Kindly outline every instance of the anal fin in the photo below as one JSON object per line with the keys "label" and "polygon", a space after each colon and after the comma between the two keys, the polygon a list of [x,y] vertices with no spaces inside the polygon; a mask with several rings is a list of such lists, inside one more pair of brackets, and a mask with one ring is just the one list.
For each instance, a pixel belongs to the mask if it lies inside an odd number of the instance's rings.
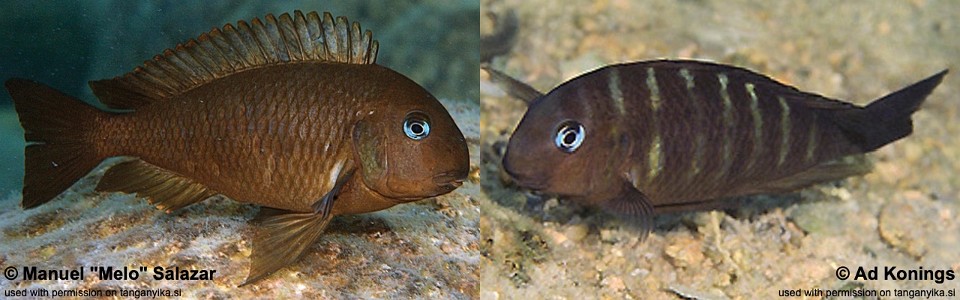
{"label": "anal fin", "polygon": [[640,239],[644,240],[653,228],[654,225],[653,220],[654,212],[653,207],[645,195],[634,187],[631,186],[626,188],[621,194],[603,203],[603,208],[609,213],[617,215],[623,218],[629,223],[636,224],[640,232]]}
{"label": "anal fin", "polygon": [[849,177],[868,173],[872,168],[872,164],[866,156],[862,154],[856,154],[825,162],[811,168],[789,176],[761,184],[757,186],[750,187],[741,194],[779,194],[793,191],[819,183],[834,181],[843,179]]}
{"label": "anal fin", "polygon": [[106,172],[96,188],[97,191],[116,191],[132,193],[147,197],[149,202],[158,208],[167,212],[173,211],[203,200],[218,193],[211,191],[201,184],[172,172],[140,160],[134,160],[116,164]]}
{"label": "anal fin", "polygon": [[313,205],[314,212],[300,213],[262,207],[253,223],[259,223],[260,227],[254,237],[250,271],[247,278],[240,286],[256,282],[267,277],[282,268],[292,264],[299,260],[308,248],[316,242],[334,216],[331,213],[334,202],[341,189],[352,176],[354,172],[353,168],[340,174],[333,188]]}

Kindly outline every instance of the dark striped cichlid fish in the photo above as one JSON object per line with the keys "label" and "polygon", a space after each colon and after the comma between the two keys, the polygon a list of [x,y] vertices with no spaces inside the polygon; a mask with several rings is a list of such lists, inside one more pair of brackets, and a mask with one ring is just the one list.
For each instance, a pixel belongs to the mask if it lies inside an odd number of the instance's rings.
{"label": "dark striped cichlid fish", "polygon": [[296,261],[316,241],[333,216],[377,211],[402,203],[448,193],[461,185],[470,168],[465,138],[443,106],[426,90],[401,74],[375,64],[378,46],[369,30],[362,34],[358,23],[349,24],[346,18],[298,12],[277,17],[271,16],[213,30],[156,57],[124,76],[89,83],[95,95],[110,108],[128,110],[122,113],[105,113],[41,84],[22,79],[12,79],[5,82],[26,133],[26,168],[22,207],[31,208],[52,200],[107,157],[128,156],[137,158],[110,167],[95,189],[136,193],[168,213],[220,193],[241,202],[263,205],[257,219],[260,225],[253,242],[250,274],[243,284],[253,283]]}
{"label": "dark striped cichlid fish", "polygon": [[521,186],[567,197],[586,204],[600,206],[613,213],[638,218],[645,233],[652,227],[652,217],[654,213],[715,207],[719,199],[755,194],[788,192],[819,182],[830,181],[868,172],[870,167],[860,156],[912,133],[911,115],[942,80],[946,70],[880,99],[864,107],[801,91],[745,69],[705,62],[661,60],[608,66],[567,81],[544,95],[495,71],[491,72],[494,79],[511,85],[514,94],[531,101],[529,108],[510,138],[502,163],[504,170]]}

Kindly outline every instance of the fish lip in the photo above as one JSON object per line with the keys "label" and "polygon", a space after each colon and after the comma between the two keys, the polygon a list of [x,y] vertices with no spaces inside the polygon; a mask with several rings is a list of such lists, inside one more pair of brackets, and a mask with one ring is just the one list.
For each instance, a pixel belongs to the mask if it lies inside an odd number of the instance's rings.
{"label": "fish lip", "polygon": [[[463,178],[453,178],[455,179],[444,181],[438,181],[436,187],[433,191],[428,194],[424,195],[413,196],[405,197],[393,197],[393,199],[397,200],[401,203],[411,202],[428,198],[435,197],[449,193],[456,189],[462,185],[464,180]],[[439,180],[438,175],[434,177],[435,181]],[[442,178],[449,178],[449,176],[441,177]]]}
{"label": "fish lip", "polygon": [[451,187],[454,189],[461,186],[465,180],[467,176],[467,172],[462,170],[450,170],[452,171],[443,172],[433,176],[433,182],[439,186],[444,187]]}
{"label": "fish lip", "polygon": [[518,186],[531,190],[540,191],[548,187],[547,180],[544,178],[539,178],[535,176],[528,176],[513,172],[508,166],[509,165],[508,161],[505,156],[501,164],[501,170],[507,174]]}
{"label": "fish lip", "polygon": [[[467,170],[454,169],[434,175],[431,180],[435,185],[432,187],[427,187],[426,191],[416,192],[416,195],[398,195],[403,193],[395,189],[389,184],[389,180],[386,188],[391,192],[392,196],[384,196],[400,203],[405,203],[443,195],[451,192],[462,185],[468,174]],[[428,182],[418,182],[426,185]],[[377,192],[383,195],[383,193]]]}
{"label": "fish lip", "polygon": [[511,172],[509,168],[502,168],[507,175],[519,186],[530,190],[537,191],[542,191],[548,187],[547,181],[542,178],[538,178],[531,176],[526,176],[518,174]]}
{"label": "fish lip", "polygon": [[547,183],[538,181],[521,181],[517,180],[517,184],[522,187],[533,191],[540,192],[544,191],[548,187]]}

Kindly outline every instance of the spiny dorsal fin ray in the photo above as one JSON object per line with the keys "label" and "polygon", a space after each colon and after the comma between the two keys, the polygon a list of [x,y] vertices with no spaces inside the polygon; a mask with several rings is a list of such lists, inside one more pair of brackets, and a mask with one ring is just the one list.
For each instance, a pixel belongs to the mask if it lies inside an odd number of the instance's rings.
{"label": "spiny dorsal fin ray", "polygon": [[496,70],[485,65],[482,65],[481,68],[489,73],[491,81],[501,86],[507,94],[528,104],[532,104],[537,99],[544,95],[531,86],[516,79],[502,72]]}
{"label": "spiny dorsal fin ray", "polygon": [[330,13],[324,13],[322,20],[316,11],[305,15],[300,11],[295,11],[293,16],[286,12],[278,18],[268,14],[263,20],[255,19],[249,22],[240,21],[235,25],[227,24],[221,29],[216,28],[172,49],[168,49],[129,73],[109,80],[91,81],[90,85],[95,95],[108,107],[118,109],[135,109],[186,91],[209,82],[238,72],[272,65],[303,62],[330,62],[356,64],[375,64],[379,43],[373,39],[370,31],[362,32],[359,23],[355,22],[351,25],[345,16],[334,19]]}
{"label": "spiny dorsal fin ray", "polygon": [[[773,94],[784,97],[789,103],[812,109],[823,110],[844,110],[858,107],[852,104],[832,99],[813,93],[801,91],[795,87],[782,83],[768,76],[744,68],[719,64],[707,61],[691,60],[657,60],[657,61],[642,62],[650,67],[661,69],[668,69],[673,70],[686,69],[700,77],[714,77],[720,74],[724,74],[730,79],[730,85],[750,83],[755,85],[758,90],[766,90]],[[683,80],[661,83],[664,84],[684,84]],[[682,86],[676,88],[683,90]]]}

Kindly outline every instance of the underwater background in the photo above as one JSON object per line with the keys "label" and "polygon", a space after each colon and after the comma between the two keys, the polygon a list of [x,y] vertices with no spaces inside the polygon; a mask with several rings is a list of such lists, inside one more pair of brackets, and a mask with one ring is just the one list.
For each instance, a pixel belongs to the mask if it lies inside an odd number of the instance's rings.
{"label": "underwater background", "polygon": [[[151,207],[144,199],[121,193],[102,194],[92,191],[104,170],[102,165],[61,196],[35,209],[22,210],[19,206],[23,172],[23,133],[5,88],[0,95],[0,266],[34,266],[61,270],[93,266],[176,266],[189,269],[217,269],[217,279],[207,282],[175,281],[136,280],[98,280],[88,270],[85,281],[29,281],[0,279],[0,290],[48,288],[70,289],[164,288],[181,289],[188,298],[442,298],[465,299],[479,297],[478,208],[473,200],[480,193],[475,175],[452,193],[374,213],[336,218],[316,245],[297,263],[252,286],[236,288],[248,272],[252,227],[247,223],[257,212],[256,206],[241,204],[219,196],[169,214]],[[19,77],[41,82],[99,107],[86,82],[123,75],[165,50],[224,24],[295,11],[327,11],[360,23],[363,30],[370,30],[380,45],[377,63],[400,72],[426,88],[445,105],[467,139],[473,171],[478,161],[479,125],[479,2],[474,0],[379,1],[2,1],[0,6],[0,80]]]}
{"label": "underwater background", "polygon": [[[67,94],[92,103],[98,103],[86,83],[91,80],[107,79],[125,74],[166,49],[196,37],[212,28],[273,13],[278,16],[284,12],[303,11],[330,11],[336,16],[347,16],[351,22],[360,22],[362,30],[372,30],[380,45],[377,63],[391,68],[411,78],[439,98],[466,101],[479,101],[478,81],[479,47],[477,34],[479,3],[474,0],[442,1],[259,1],[242,0],[193,2],[173,1],[0,1],[0,10],[5,15],[0,22],[0,81],[14,77],[22,77],[47,84]],[[0,194],[22,186],[22,132],[5,87],[0,98]]]}
{"label": "underwater background", "polygon": [[855,272],[857,267],[938,270],[960,271],[960,153],[960,2],[939,0],[878,1],[653,0],[583,0],[558,2],[546,0],[481,0],[481,35],[492,35],[515,14],[517,32],[512,47],[494,44],[489,48],[504,53],[492,59],[490,66],[545,92],[574,77],[608,64],[667,58],[691,58],[745,67],[803,90],[862,105],[945,69],[951,70],[914,116],[914,134],[870,154],[875,166],[872,173],[783,195],[768,195],[733,199],[734,209],[657,216],[657,227],[645,241],[623,222],[603,212],[553,198],[532,196],[501,180],[499,165],[507,140],[526,110],[525,104],[510,97],[481,72],[482,189],[481,208],[481,299],[774,299],[783,289],[934,289],[960,291],[960,278],[940,283],[930,280],[841,280],[834,274],[841,265]]}

